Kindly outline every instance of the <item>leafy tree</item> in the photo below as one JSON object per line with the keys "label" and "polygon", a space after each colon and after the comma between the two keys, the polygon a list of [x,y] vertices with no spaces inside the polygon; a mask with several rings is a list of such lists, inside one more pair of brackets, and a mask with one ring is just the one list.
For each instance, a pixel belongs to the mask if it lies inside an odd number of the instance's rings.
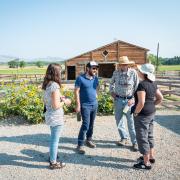
{"label": "leafy tree", "polygon": [[24,68],[26,65],[25,61],[20,61],[19,63],[19,67]]}
{"label": "leafy tree", "polygon": [[19,59],[15,59],[13,60],[8,62],[9,69],[10,68],[17,68],[19,65]]}
{"label": "leafy tree", "polygon": [[164,58],[162,62],[163,65],[179,65],[180,63],[180,56],[176,56],[172,58]]}
{"label": "leafy tree", "polygon": [[36,64],[36,66],[40,68],[44,66],[42,65],[44,65],[42,61],[37,61]]}

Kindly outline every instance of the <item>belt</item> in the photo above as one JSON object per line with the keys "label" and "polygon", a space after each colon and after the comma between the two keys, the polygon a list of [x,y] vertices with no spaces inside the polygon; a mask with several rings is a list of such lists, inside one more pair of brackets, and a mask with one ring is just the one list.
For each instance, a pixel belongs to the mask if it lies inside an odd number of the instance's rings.
{"label": "belt", "polygon": [[121,97],[123,96],[116,95],[117,98],[126,99],[132,99],[133,97],[133,96]]}

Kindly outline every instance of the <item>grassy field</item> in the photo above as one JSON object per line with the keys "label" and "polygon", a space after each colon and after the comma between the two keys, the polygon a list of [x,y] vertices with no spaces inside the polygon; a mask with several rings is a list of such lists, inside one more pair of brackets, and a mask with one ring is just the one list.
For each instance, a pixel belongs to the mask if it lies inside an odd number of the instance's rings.
{"label": "grassy field", "polygon": [[180,71],[180,65],[162,65],[160,66],[159,67],[159,71]]}
{"label": "grassy field", "polygon": [[32,67],[28,67],[21,69],[22,68],[17,69],[11,68],[4,68],[3,66],[3,69],[0,65],[0,74],[45,74],[46,68],[47,67],[42,68]]}
{"label": "grassy field", "polygon": [[[47,67],[39,68],[35,66],[29,66],[22,69],[21,68],[17,69],[12,68],[8,68],[8,66],[1,66],[0,64],[0,74],[44,74],[46,70]],[[159,71],[177,71],[179,70],[180,72],[180,65],[171,65],[167,66],[163,65],[161,66],[159,66]]]}

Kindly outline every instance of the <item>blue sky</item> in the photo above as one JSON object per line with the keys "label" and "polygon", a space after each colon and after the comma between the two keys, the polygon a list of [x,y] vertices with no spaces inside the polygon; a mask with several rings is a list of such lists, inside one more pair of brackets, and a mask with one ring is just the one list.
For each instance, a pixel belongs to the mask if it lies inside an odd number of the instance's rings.
{"label": "blue sky", "polygon": [[45,57],[49,56],[54,57],[70,58],[90,50],[94,49],[112,42],[115,40],[121,40],[150,49],[150,53],[156,54],[157,43],[160,42],[160,47],[159,56],[166,57],[180,56],[180,0],[104,0],[0,0],[0,55],[7,55],[26,58],[32,58]]}

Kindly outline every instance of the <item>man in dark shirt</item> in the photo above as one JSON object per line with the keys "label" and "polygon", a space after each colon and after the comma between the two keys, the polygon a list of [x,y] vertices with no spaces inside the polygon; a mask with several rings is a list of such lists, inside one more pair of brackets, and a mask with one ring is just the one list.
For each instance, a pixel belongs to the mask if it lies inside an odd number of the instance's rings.
{"label": "man in dark shirt", "polygon": [[83,147],[85,138],[86,135],[86,145],[91,148],[95,148],[96,146],[92,141],[93,130],[94,122],[96,115],[98,106],[97,97],[97,90],[99,83],[98,79],[96,75],[98,64],[94,61],[90,61],[86,66],[86,73],[81,75],[77,77],[75,84],[75,91],[76,109],[76,113],[81,112],[82,118],[82,123],[78,137],[78,144],[77,149],[78,153],[83,154],[85,154],[85,151]]}

